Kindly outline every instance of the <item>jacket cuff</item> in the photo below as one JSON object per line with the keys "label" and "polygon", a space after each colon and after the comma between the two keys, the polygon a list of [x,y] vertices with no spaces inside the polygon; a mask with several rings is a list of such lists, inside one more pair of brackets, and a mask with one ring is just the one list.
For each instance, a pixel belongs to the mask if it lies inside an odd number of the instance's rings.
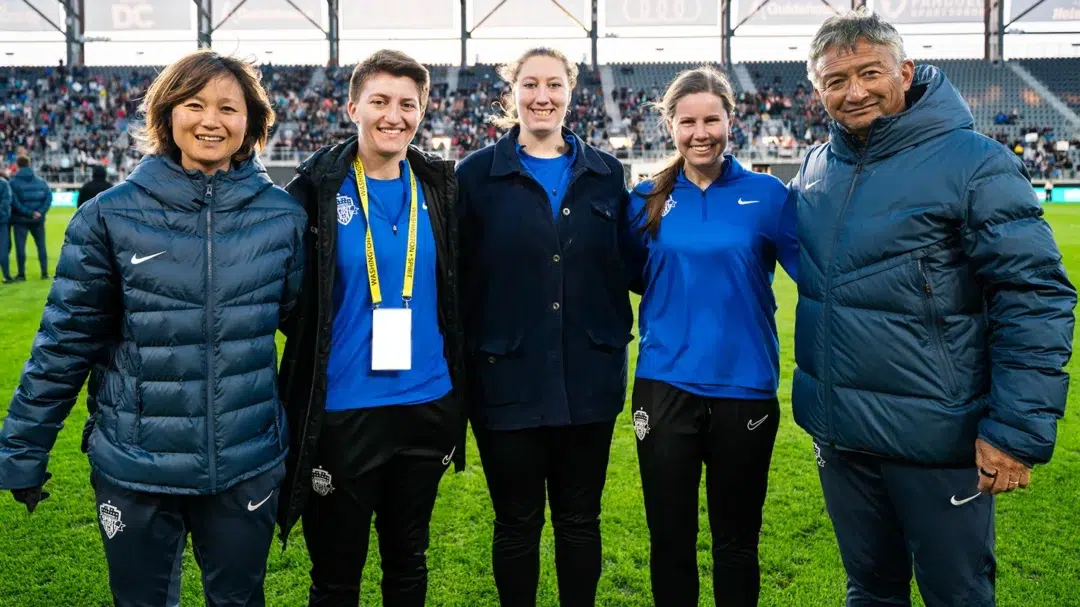
{"label": "jacket cuff", "polygon": [[1004,424],[991,418],[987,417],[979,421],[978,437],[1030,468],[1037,464],[1043,464],[1049,461],[1052,455],[1054,447],[1054,441],[1047,442],[1042,439],[1024,431]]}
{"label": "jacket cuff", "polygon": [[30,456],[25,452],[4,448],[0,450],[0,489],[13,490],[40,487],[43,482],[47,465],[47,454],[45,459],[37,459]]}

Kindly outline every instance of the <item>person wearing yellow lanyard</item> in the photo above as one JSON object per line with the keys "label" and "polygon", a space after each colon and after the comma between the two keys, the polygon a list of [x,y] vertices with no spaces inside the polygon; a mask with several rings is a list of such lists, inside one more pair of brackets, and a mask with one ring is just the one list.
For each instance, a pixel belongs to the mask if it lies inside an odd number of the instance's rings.
{"label": "person wearing yellow lanyard", "polygon": [[461,467],[465,429],[460,385],[463,373],[456,279],[457,229],[453,207],[456,189],[453,165],[408,147],[422,118],[430,84],[428,70],[404,53],[380,50],[357,65],[350,81],[348,109],[359,133],[340,144],[320,150],[300,166],[288,189],[310,213],[309,261],[295,323],[284,328],[287,338],[280,375],[280,393],[287,404],[291,441],[288,475],[282,489],[279,521],[283,541],[300,517],[312,563],[309,605],[357,605],[373,515],[379,538],[384,606],[423,606],[426,596],[429,525],[440,479],[453,460]]}

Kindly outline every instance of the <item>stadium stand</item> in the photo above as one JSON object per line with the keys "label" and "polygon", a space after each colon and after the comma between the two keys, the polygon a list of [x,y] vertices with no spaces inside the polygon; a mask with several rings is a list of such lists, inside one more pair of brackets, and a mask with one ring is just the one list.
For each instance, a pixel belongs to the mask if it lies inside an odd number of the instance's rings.
{"label": "stadium stand", "polygon": [[[53,182],[77,183],[87,178],[90,165],[103,164],[123,177],[138,160],[129,129],[143,93],[159,68],[121,66],[66,69],[62,65],[48,68],[15,68],[0,74],[0,89],[6,101],[0,105],[0,166],[11,166],[19,149],[30,151],[40,173]],[[1080,129],[1012,69],[980,60],[930,60],[944,70],[972,108],[978,130],[1000,141],[1022,157],[1034,178],[1075,179],[1080,161]],[[737,94],[731,148],[749,159],[798,160],[809,147],[828,138],[828,120],[800,62],[749,62],[734,67],[750,78],[729,77]],[[655,158],[670,152],[670,140],[650,102],[658,102],[666,86],[680,71],[701,65],[696,63],[611,64],[612,90],[604,91],[602,74],[582,63],[567,125],[593,144],[625,158]],[[263,80],[279,117],[265,158],[282,163],[297,162],[319,147],[346,138],[356,130],[348,118],[347,99],[351,67],[325,68],[310,66],[263,65]],[[489,121],[506,89],[492,64],[463,68],[432,64],[432,90],[425,121],[418,134],[418,145],[458,159],[497,140],[499,133]],[[1039,59],[1019,62],[1046,87],[1073,110],[1080,108],[1080,59]],[[1061,140],[1072,141],[1069,151],[1057,150]]]}

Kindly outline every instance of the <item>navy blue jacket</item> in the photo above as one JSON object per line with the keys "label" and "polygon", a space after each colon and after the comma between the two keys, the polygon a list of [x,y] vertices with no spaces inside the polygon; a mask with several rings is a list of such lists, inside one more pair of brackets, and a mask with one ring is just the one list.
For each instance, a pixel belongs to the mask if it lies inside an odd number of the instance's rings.
{"label": "navy blue jacket", "polygon": [[[11,206],[13,195],[9,184],[7,180],[0,178],[0,225],[7,226],[10,220],[11,212]],[[9,253],[4,252],[5,255]]]}
{"label": "navy blue jacket", "polygon": [[517,126],[495,144],[469,155],[457,168],[461,238],[461,292],[468,366],[471,418],[476,425],[503,430],[612,421],[623,408],[627,378],[627,353],[633,318],[629,300],[627,273],[619,248],[628,196],[621,162],[589,146],[565,128],[564,133],[577,147],[570,184],[556,222],[546,192],[523,168],[516,150]]}
{"label": "navy blue jacket", "polygon": [[307,218],[297,201],[272,183],[258,160],[248,160],[232,170],[209,177],[160,156],[146,156],[126,181],[79,208],[68,226],[55,277],[32,349],[0,434],[0,489],[40,486],[46,470],[48,454],[92,367],[90,384],[91,430],[86,447],[94,473],[114,484],[136,491],[179,494],[215,494],[277,465],[285,457],[288,441],[284,409],[278,399],[275,334],[284,314],[296,303],[303,266],[302,240]]}
{"label": "navy blue jacket", "polygon": [[983,439],[1028,465],[1049,461],[1054,447],[1056,424],[1065,407],[1069,376],[1063,369],[1071,355],[1076,293],[1066,275],[1058,247],[1024,169],[1012,151],[972,130],[973,118],[963,99],[937,68],[918,66],[905,111],[874,121],[865,146],[834,123],[829,143],[810,151],[793,186],[800,190],[797,209],[800,252],[793,391],[794,416],[799,425],[818,440],[835,446],[927,464],[973,465],[975,438]]}
{"label": "navy blue jacket", "polygon": [[[11,217],[11,223],[26,224],[33,224],[43,222],[46,214],[51,206],[52,196],[51,190],[46,182],[35,175],[32,169],[28,167],[19,169],[10,182],[12,192]],[[37,219],[33,218],[33,212],[38,212],[42,215]]]}

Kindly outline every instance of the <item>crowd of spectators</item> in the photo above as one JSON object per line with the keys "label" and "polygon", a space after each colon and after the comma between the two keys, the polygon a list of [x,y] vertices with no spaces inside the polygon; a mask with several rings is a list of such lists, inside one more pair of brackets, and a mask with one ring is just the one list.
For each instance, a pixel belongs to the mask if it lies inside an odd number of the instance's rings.
{"label": "crowd of spectators", "polygon": [[[21,150],[33,157],[39,172],[53,179],[77,178],[92,166],[108,166],[111,174],[126,175],[140,158],[127,132],[143,94],[157,71],[153,68],[67,68],[63,65],[46,68],[13,68],[0,75],[0,169],[11,165]],[[263,66],[259,69],[278,116],[274,145],[302,155],[343,139],[356,132],[347,112],[350,67]],[[799,158],[810,146],[827,140],[829,122],[816,92],[805,81],[786,86],[777,76],[773,81],[754,73],[755,82],[770,82],[753,93],[737,93],[731,133],[731,150],[755,156]],[[566,125],[596,147],[621,154],[663,154],[671,149],[670,137],[661,123],[656,106],[663,93],[662,85],[636,89],[621,87],[611,92],[618,120],[609,115],[599,75],[582,66]],[[508,87],[489,69],[469,68],[461,73],[462,87],[451,89],[443,70],[434,80],[425,119],[418,132],[417,144],[427,149],[447,149],[449,157],[460,158],[497,140],[501,134],[488,118],[499,111]],[[1076,178],[1076,157],[1055,148],[1059,139],[1051,129],[1033,126],[1019,131],[1036,135],[1016,138],[1017,128],[993,136],[1018,154],[1035,178]],[[1021,118],[1014,110],[998,114],[996,124],[1016,125]]]}

